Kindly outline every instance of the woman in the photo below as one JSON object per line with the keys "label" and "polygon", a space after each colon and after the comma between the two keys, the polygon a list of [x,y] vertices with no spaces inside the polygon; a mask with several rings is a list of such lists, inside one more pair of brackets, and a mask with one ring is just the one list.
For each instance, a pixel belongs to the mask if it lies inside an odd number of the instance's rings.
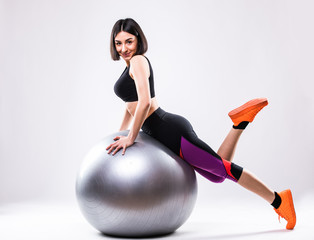
{"label": "woman", "polygon": [[121,56],[125,61],[127,66],[122,74],[114,86],[115,93],[126,103],[126,107],[120,131],[130,128],[128,136],[118,136],[114,138],[115,142],[107,147],[108,153],[116,154],[121,149],[124,156],[126,148],[132,145],[141,129],[146,133],[158,140],[169,148],[183,159],[193,166],[196,171],[212,182],[222,182],[227,178],[237,183],[260,196],[272,205],[277,214],[287,220],[286,229],[293,229],[296,223],[296,217],[291,192],[289,189],[279,193],[273,191],[248,171],[232,162],[234,151],[239,138],[243,131],[250,122],[252,122],[258,112],[268,104],[267,99],[263,98],[252,100],[230,112],[229,115],[234,125],[220,147],[216,154],[208,145],[198,138],[191,125],[186,119],[180,116],[166,112],[159,107],[155,96],[153,72],[150,62],[144,55],[148,48],[147,41],[143,32],[140,27],[133,19],[128,18],[118,20],[113,27],[111,35],[111,55],[113,60],[119,60]]}

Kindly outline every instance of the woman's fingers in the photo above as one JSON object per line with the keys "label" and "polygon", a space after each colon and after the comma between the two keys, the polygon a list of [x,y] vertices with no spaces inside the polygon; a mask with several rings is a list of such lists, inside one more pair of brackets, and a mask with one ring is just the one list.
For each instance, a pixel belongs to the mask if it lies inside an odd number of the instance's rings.
{"label": "woman's fingers", "polygon": [[122,147],[123,149],[123,146],[119,144],[115,143],[113,144],[112,144],[107,148],[108,152],[109,155],[112,151],[112,155],[115,155]]}
{"label": "woman's fingers", "polygon": [[106,150],[108,150],[108,154],[110,154],[118,145],[118,143],[112,143],[114,144],[110,144],[107,148]]}
{"label": "woman's fingers", "polygon": [[113,146],[117,144],[115,143],[113,143],[109,145],[106,149],[107,151],[108,149],[110,153],[111,151],[113,150],[111,149],[115,147]]}
{"label": "woman's fingers", "polygon": [[126,145],[125,144],[123,145],[121,144],[117,146],[115,150],[112,154],[113,155],[115,155],[120,149],[124,149],[123,150],[122,154],[123,156],[126,150]]}
{"label": "woman's fingers", "polygon": [[[108,153],[109,155],[112,151],[112,155],[114,155],[121,149],[123,149],[122,155],[124,155],[126,151],[127,145],[124,140],[126,139],[122,139],[121,136],[117,136],[113,139],[117,142],[115,142],[109,145],[106,149],[107,151],[108,149]],[[121,141],[118,141],[119,140]]]}
{"label": "woman's fingers", "polygon": [[111,149],[112,144],[111,144],[106,148],[107,151],[110,147]]}
{"label": "woman's fingers", "polygon": [[[110,151],[107,152],[109,153],[114,149],[117,144],[117,142],[111,144],[105,149]],[[120,139],[120,136],[117,136],[112,140],[116,141]]]}
{"label": "woman's fingers", "polygon": [[113,140],[115,140],[115,141],[120,139],[120,136],[116,136]]}
{"label": "woman's fingers", "polygon": [[111,145],[109,145],[106,150],[108,150],[108,154],[110,154],[113,148]]}
{"label": "woman's fingers", "polygon": [[122,148],[121,146],[117,146],[113,153],[111,154],[114,155]]}
{"label": "woman's fingers", "polygon": [[123,149],[122,155],[124,155],[126,150],[126,146],[124,146]]}

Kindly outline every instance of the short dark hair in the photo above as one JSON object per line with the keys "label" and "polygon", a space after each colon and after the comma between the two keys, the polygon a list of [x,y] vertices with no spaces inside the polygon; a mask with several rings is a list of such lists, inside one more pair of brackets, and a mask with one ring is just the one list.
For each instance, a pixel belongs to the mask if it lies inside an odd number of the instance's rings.
{"label": "short dark hair", "polygon": [[121,19],[116,22],[113,27],[111,34],[110,44],[110,48],[111,58],[116,61],[116,60],[120,60],[120,56],[116,50],[115,43],[115,38],[118,33],[122,31],[127,32],[137,37],[138,42],[137,49],[135,55],[141,55],[147,52],[148,48],[148,44],[145,36],[141,28],[138,23],[134,20],[130,18],[125,18],[127,19]]}

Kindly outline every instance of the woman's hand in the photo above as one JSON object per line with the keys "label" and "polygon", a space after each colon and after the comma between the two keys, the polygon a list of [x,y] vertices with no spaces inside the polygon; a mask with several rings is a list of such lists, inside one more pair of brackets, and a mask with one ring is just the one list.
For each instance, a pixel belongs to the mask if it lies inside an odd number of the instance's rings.
{"label": "woman's hand", "polygon": [[107,151],[108,149],[108,154],[109,154],[113,151],[112,155],[114,155],[122,148],[123,150],[122,155],[124,155],[127,147],[133,145],[134,141],[132,141],[129,137],[123,136],[118,136],[113,139],[117,142],[115,142],[109,145],[106,149]]}

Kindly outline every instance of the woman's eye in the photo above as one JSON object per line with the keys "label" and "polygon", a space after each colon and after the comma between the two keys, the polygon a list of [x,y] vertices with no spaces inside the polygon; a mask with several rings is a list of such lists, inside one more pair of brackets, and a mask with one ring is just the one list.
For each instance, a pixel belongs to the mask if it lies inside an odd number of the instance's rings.
{"label": "woman's eye", "polygon": [[133,41],[128,41],[128,44],[131,44],[132,42]]}
{"label": "woman's eye", "polygon": [[121,44],[117,42],[116,45],[120,45]]}

